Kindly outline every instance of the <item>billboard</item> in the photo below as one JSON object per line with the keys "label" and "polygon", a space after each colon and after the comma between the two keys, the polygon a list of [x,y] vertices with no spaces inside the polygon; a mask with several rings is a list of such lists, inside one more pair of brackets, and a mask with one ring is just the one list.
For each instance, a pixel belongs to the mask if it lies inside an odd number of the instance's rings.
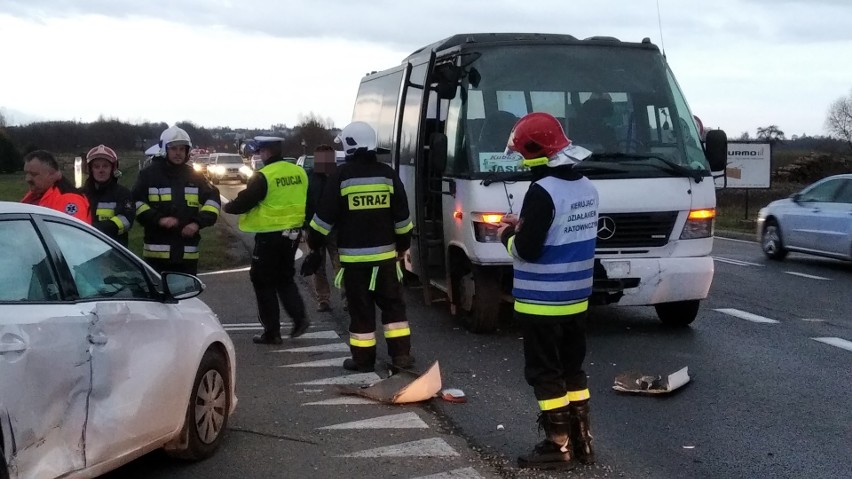
{"label": "billboard", "polygon": [[741,142],[728,142],[726,171],[727,183],[723,177],[715,178],[716,188],[769,188],[771,176],[771,143]]}

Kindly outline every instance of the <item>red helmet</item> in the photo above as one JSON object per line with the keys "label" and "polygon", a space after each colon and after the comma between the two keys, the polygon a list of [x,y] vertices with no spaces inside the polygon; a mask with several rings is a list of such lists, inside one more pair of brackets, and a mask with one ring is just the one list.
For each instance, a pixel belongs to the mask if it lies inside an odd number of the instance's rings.
{"label": "red helmet", "polygon": [[561,124],[555,117],[547,113],[535,112],[526,115],[517,121],[510,134],[507,145],[507,153],[515,152],[520,154],[527,160],[541,158],[550,158],[571,145],[571,141],[567,137]]}
{"label": "red helmet", "polygon": [[105,159],[110,162],[113,166],[117,166],[118,159],[116,154],[114,150],[102,144],[89,150],[86,156],[87,164],[90,164],[93,160],[98,159]]}

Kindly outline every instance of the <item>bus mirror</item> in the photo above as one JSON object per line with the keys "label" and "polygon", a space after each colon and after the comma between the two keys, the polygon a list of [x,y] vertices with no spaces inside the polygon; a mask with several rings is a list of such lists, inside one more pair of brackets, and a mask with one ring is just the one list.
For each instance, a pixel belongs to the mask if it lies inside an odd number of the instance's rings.
{"label": "bus mirror", "polygon": [[449,64],[444,64],[436,67],[434,74],[435,79],[437,82],[436,90],[440,99],[451,99],[455,98],[456,93],[461,77],[461,69],[455,65]]}
{"label": "bus mirror", "polygon": [[431,134],[430,141],[430,161],[433,167],[433,170],[441,173],[445,170],[447,161],[447,136],[443,133],[436,132]]}
{"label": "bus mirror", "polygon": [[723,171],[727,163],[727,136],[723,130],[711,130],[706,133],[705,148],[705,154],[712,171]]}

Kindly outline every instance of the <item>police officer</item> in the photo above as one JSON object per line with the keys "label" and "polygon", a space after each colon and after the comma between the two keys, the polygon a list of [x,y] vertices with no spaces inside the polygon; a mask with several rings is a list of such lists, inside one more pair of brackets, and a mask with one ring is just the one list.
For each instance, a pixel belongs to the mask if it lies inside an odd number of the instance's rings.
{"label": "police officer", "polygon": [[89,150],[86,157],[88,175],[82,189],[89,201],[93,225],[99,230],[116,240],[124,246],[128,246],[128,232],[132,225],[135,217],[135,211],[130,190],[118,183],[118,160],[115,150],[102,144]]}
{"label": "police officer", "polygon": [[225,205],[225,213],[240,214],[239,226],[242,231],[256,233],[250,275],[257,301],[259,318],[264,329],[263,333],[254,337],[253,342],[260,344],[281,344],[279,300],[294,323],[290,333],[293,338],[301,336],[309,328],[309,321],[306,316],[304,304],[294,280],[295,270],[295,253],[300,241],[299,235],[304,222],[308,182],[307,174],[301,167],[282,160],[282,138],[261,136],[255,138],[249,148],[260,153],[264,166],[251,177],[245,189],[232,201]]}
{"label": "police officer", "polygon": [[397,173],[388,165],[377,161],[377,136],[375,130],[364,122],[353,122],[342,130],[336,141],[342,145],[346,160],[329,178],[315,214],[310,223],[308,242],[312,251],[320,248],[333,228],[337,231],[339,255],[342,268],[334,282],[344,285],[351,320],[349,328],[351,357],[344,361],[343,367],[348,370],[366,372],[374,370],[376,357],[376,304],[381,310],[384,335],[393,366],[400,368],[410,368],[413,362],[410,352],[410,328],[406,316],[400,282],[402,274],[397,260],[410,247],[410,232],[412,228],[405,191]]}
{"label": "police officer", "polygon": [[589,394],[586,375],[582,368],[586,351],[585,328],[589,297],[592,290],[597,224],[598,194],[592,182],[571,167],[591,155],[590,151],[571,144],[557,119],[546,113],[531,113],[519,119],[509,136],[507,152],[521,154],[524,165],[531,168],[534,180],[525,196],[519,217],[507,216],[498,233],[513,259],[514,281],[513,287],[515,319],[522,324],[524,334],[525,378],[532,387],[540,408],[538,423],[545,430],[546,438],[535,446],[532,452],[518,459],[519,467],[572,468],[574,458],[585,464],[594,463],[589,424]]}
{"label": "police officer", "polygon": [[160,154],[152,158],[151,163],[140,172],[132,191],[132,196],[135,201],[137,220],[144,228],[143,258],[158,272],[171,271],[196,274],[199,255],[200,229],[214,225],[220,213],[220,195],[218,190],[188,164],[191,142],[189,135],[181,128],[173,126],[163,131],[160,140]]}

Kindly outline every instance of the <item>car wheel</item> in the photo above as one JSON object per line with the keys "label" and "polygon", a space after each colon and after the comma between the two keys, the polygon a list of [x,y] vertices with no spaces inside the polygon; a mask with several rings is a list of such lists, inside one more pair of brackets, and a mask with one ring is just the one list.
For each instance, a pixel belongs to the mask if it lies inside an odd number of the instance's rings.
{"label": "car wheel", "polygon": [[768,220],[766,224],[762,235],[761,246],[762,250],[769,259],[780,260],[787,256],[788,252],[783,244],[780,226],[778,224],[776,220]]}
{"label": "car wheel", "polygon": [[167,450],[169,456],[189,460],[200,460],[211,456],[218,447],[221,442],[228,423],[230,407],[230,389],[228,367],[225,357],[219,352],[208,350],[202,360],[194,381],[183,430],[181,436],[187,438],[182,448]]}
{"label": "car wheel", "polygon": [[662,303],[654,305],[659,319],[665,326],[679,328],[689,326],[696,318],[699,310],[700,300],[687,300],[681,301]]}

